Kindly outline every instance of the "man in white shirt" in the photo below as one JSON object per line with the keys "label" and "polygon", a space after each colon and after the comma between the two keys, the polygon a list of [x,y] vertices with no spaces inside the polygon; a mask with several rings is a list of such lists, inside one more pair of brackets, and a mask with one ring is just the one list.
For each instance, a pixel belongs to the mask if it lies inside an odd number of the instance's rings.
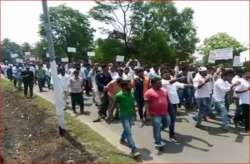
{"label": "man in white shirt", "polygon": [[175,125],[177,109],[177,106],[180,102],[179,97],[177,91],[177,89],[181,88],[184,89],[184,88],[189,86],[191,87],[192,85],[181,83],[177,81],[181,79],[182,78],[176,79],[171,79],[171,74],[167,72],[162,74],[162,78],[163,78],[161,82],[162,82],[162,87],[166,89],[168,94],[168,96],[170,103],[169,112],[170,118],[169,135],[170,141],[174,141],[175,139]]}
{"label": "man in white shirt", "polygon": [[63,90],[64,98],[65,105],[66,104],[68,104],[69,88],[70,76],[66,73],[65,69],[60,69],[59,73],[60,73],[58,76],[58,78],[60,81],[61,86]]}
{"label": "man in white shirt", "polygon": [[225,100],[226,93],[229,92],[234,85],[231,85],[229,82],[232,80],[233,72],[232,70],[225,70],[227,71],[223,71],[220,78],[217,79],[214,85],[213,95],[215,107],[215,109],[219,111],[221,118],[222,123],[223,121],[223,128],[226,129],[228,128],[229,124],[228,112],[226,107]]}
{"label": "man in white shirt", "polygon": [[[239,105],[240,105],[236,113],[235,112],[235,117],[234,119],[236,126],[239,121],[243,121],[244,122],[245,130],[248,131],[249,131],[249,85],[248,78],[249,78],[247,75],[246,79],[245,79],[241,77],[238,80],[239,85],[236,86],[234,90],[237,95],[238,95],[239,99]],[[241,113],[243,114],[240,114]]]}
{"label": "man in white shirt", "polygon": [[134,72],[131,72],[129,67],[125,67],[122,78],[124,80],[129,80],[130,81],[134,79]]}
{"label": "man in white shirt", "polygon": [[110,71],[109,72],[112,78],[112,80],[117,80],[115,79],[119,78],[119,75],[117,71],[116,72],[116,67],[115,66],[111,66],[110,69]]}
{"label": "man in white shirt", "polygon": [[207,73],[207,68],[203,67],[200,67],[198,71],[199,71],[199,74],[198,72],[193,80],[193,84],[195,89],[195,96],[197,103],[198,109],[199,109],[198,113],[196,126],[197,128],[201,128],[201,123],[203,118],[207,116],[210,112],[211,111],[210,100],[210,84],[209,86],[210,77]]}
{"label": "man in white shirt", "polygon": [[71,77],[69,84],[70,91],[71,97],[72,109],[75,114],[76,114],[76,104],[79,104],[80,108],[81,115],[82,114],[84,114],[84,110],[83,95],[83,81],[79,75],[79,73],[76,69],[76,71],[74,71],[74,75],[75,76]]}

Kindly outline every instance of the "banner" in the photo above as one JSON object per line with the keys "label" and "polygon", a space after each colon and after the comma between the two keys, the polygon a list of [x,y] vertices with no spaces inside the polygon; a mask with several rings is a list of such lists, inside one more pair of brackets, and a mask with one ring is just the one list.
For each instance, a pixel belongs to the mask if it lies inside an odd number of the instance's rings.
{"label": "banner", "polygon": [[208,59],[208,63],[215,63],[216,59],[216,54],[212,52],[210,52]]}
{"label": "banner", "polygon": [[69,60],[66,56],[65,58],[61,58],[62,63],[63,62],[67,62],[65,63],[69,62]]}
{"label": "banner", "polygon": [[233,62],[233,67],[239,67],[243,66],[243,64],[240,59],[240,56],[235,56]]}
{"label": "banner", "polygon": [[25,52],[25,56],[30,56],[31,54],[31,52]]}
{"label": "banner", "polygon": [[17,58],[16,57],[16,62],[19,63],[23,63],[23,59]]}
{"label": "banner", "polygon": [[11,54],[11,57],[14,58],[18,57],[18,54]]}
{"label": "banner", "polygon": [[36,61],[35,57],[30,57],[30,59],[29,57],[30,61]]}
{"label": "banner", "polygon": [[72,47],[67,47],[67,51],[71,53],[76,53],[76,48]]}
{"label": "banner", "polygon": [[95,55],[95,52],[87,52],[87,56],[92,57],[96,56]]}
{"label": "banner", "polygon": [[120,55],[116,56],[116,62],[124,62],[124,56],[118,56]]}
{"label": "banner", "polygon": [[225,48],[223,49],[217,49],[210,51],[209,55],[210,54],[216,54],[216,60],[226,60],[233,59],[233,49],[231,48]]}

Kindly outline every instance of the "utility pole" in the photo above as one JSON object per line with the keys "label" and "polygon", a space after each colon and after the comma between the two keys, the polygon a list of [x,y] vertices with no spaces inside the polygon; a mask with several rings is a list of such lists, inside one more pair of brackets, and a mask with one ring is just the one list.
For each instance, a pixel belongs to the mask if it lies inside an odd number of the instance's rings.
{"label": "utility pole", "polygon": [[47,37],[48,45],[48,51],[50,59],[51,73],[53,81],[54,88],[54,92],[55,104],[56,112],[59,128],[59,132],[61,136],[63,136],[65,132],[64,123],[64,113],[65,103],[63,97],[63,90],[61,85],[60,87],[60,82],[58,77],[57,74],[57,66],[55,60],[55,52],[53,40],[52,35],[50,22],[47,4],[47,0],[42,0],[43,12],[44,19],[45,25],[45,29]]}
{"label": "utility pole", "polygon": [[44,19],[45,23],[45,29],[47,37],[48,45],[48,50],[50,57],[50,61],[56,60],[55,59],[55,52],[53,40],[51,30],[50,20],[49,17],[47,4],[47,0],[42,0],[43,10]]}

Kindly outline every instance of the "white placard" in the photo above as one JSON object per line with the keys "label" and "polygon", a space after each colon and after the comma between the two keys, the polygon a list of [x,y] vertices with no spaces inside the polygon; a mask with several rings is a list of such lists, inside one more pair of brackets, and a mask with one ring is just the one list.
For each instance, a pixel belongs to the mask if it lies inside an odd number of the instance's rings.
{"label": "white placard", "polygon": [[65,58],[61,58],[61,61],[64,62],[69,62],[69,60],[66,56]]}
{"label": "white placard", "polygon": [[30,56],[31,54],[31,52],[25,52],[25,56]]}
{"label": "white placard", "polygon": [[215,54],[216,54],[216,60],[226,60],[233,59],[233,49],[231,48],[225,48],[223,49],[217,49],[210,51],[210,53]]}
{"label": "white placard", "polygon": [[30,57],[30,59],[29,57],[30,61],[35,61],[36,60],[35,57]]}
{"label": "white placard", "polygon": [[46,57],[49,58],[50,57],[49,53],[46,53]]}
{"label": "white placard", "polygon": [[123,62],[124,60],[124,56],[118,56],[120,55],[116,56],[116,62]]}
{"label": "white placard", "polygon": [[243,66],[243,64],[240,59],[240,56],[235,56],[233,62],[233,67],[239,67]]}
{"label": "white placard", "polygon": [[92,57],[96,56],[95,55],[95,52],[87,52],[87,56]]}
{"label": "white placard", "polygon": [[216,59],[216,54],[212,52],[210,52],[208,59],[208,63],[215,63]]}
{"label": "white placard", "polygon": [[76,48],[72,47],[67,47],[67,51],[72,53],[76,53]]}
{"label": "white placard", "polygon": [[11,54],[11,57],[14,58],[18,57],[18,54]]}
{"label": "white placard", "polygon": [[23,59],[17,58],[16,57],[16,62],[19,63],[23,63]]}

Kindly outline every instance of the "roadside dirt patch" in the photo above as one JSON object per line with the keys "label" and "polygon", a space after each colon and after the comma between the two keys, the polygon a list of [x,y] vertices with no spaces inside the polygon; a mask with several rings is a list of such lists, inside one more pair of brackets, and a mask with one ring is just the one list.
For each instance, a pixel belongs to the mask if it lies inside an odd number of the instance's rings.
{"label": "roadside dirt patch", "polygon": [[97,158],[92,155],[80,144],[71,137],[69,136],[63,138],[59,136],[57,129],[56,121],[54,115],[46,109],[39,108],[32,99],[27,99],[22,96],[22,94],[15,91],[11,88],[7,88],[9,89],[4,89],[3,94],[4,101],[3,106],[3,129],[4,127],[3,143],[4,159],[6,163],[75,163],[80,163],[95,162]]}

